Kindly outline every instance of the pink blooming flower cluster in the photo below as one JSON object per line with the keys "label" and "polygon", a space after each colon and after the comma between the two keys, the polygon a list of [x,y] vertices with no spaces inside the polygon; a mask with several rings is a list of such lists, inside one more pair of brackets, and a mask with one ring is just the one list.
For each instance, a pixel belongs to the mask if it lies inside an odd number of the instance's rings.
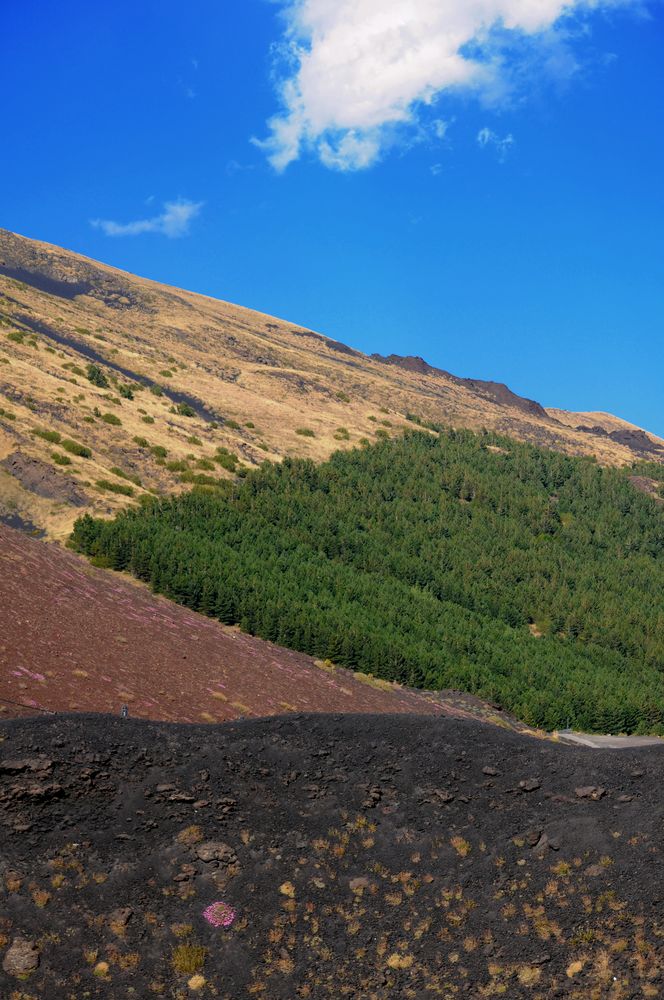
{"label": "pink blooming flower cluster", "polygon": [[227,928],[231,926],[235,919],[236,915],[236,911],[223,901],[217,901],[208,906],[203,912],[203,917],[211,924],[216,927],[222,927]]}

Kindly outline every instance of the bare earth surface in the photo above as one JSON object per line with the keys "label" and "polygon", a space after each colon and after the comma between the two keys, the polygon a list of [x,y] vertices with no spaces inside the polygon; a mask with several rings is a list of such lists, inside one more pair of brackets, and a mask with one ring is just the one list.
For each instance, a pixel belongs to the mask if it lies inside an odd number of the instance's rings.
{"label": "bare earth surface", "polygon": [[[639,1000],[664,996],[664,895],[661,882],[663,806],[661,750],[593,751],[530,739],[471,721],[403,715],[309,715],[233,722],[220,726],[179,726],[96,716],[65,716],[0,722],[0,996],[7,1000],[147,1000],[151,997],[217,1000],[486,1000]],[[210,906],[223,922],[209,923]]]}
{"label": "bare earth surface", "polygon": [[[480,715],[483,704],[462,695],[442,701],[438,696],[407,690],[343,670],[328,670],[309,657],[247,635],[153,595],[145,588],[117,574],[91,567],[86,561],[54,544],[45,544],[0,524],[0,712],[6,717],[44,708],[54,711],[92,711],[118,713],[124,703],[132,716],[180,722],[217,722],[234,718],[308,711]],[[487,713],[499,721],[499,713]]]}

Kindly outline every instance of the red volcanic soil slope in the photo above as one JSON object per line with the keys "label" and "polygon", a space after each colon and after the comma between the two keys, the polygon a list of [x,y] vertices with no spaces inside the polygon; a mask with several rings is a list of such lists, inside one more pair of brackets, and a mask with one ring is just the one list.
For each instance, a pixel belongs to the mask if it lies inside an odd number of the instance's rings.
{"label": "red volcanic soil slope", "polygon": [[27,710],[119,712],[126,703],[132,716],[178,722],[219,722],[244,716],[263,716],[296,712],[324,712],[468,714],[464,709],[443,705],[435,696],[386,685],[384,690],[360,680],[348,670],[321,670],[312,658],[247,635],[156,596],[124,576],[95,568],[74,554],[0,525],[0,711],[3,717],[25,715]]}

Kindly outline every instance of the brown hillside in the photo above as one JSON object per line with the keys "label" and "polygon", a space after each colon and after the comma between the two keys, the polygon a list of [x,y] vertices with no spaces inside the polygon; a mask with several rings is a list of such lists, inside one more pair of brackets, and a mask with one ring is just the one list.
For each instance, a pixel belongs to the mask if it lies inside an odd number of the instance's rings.
{"label": "brown hillside", "polygon": [[336,667],[250,636],[155,596],[130,578],[91,567],[88,562],[56,545],[34,540],[0,524],[0,719],[48,711],[89,711],[119,714],[124,703],[132,717],[178,722],[220,722],[238,718],[287,714],[295,712],[408,713],[482,718],[512,728],[526,729],[467,695],[413,691]]}
{"label": "brown hillside", "polygon": [[[310,330],[243,308],[139,278],[63,250],[0,230],[0,513],[17,513],[45,529],[50,538],[63,539],[83,508],[107,515],[130,502],[145,490],[160,492],[182,488],[195,476],[228,477],[234,461],[216,451],[225,448],[245,467],[290,454],[321,459],[338,449],[412,426],[405,414],[453,426],[492,429],[569,453],[594,455],[602,463],[623,464],[640,457],[664,458],[663,442],[622,424],[609,432],[602,424],[576,430],[577,416],[544,410],[537,402],[521,398],[500,383],[458,378],[419,359],[370,357]],[[106,388],[90,384],[86,366],[97,362],[110,383]],[[73,454],[71,440],[91,450],[90,458]],[[134,399],[121,396],[127,384],[133,386]],[[35,431],[47,432],[53,441],[37,435]]]}

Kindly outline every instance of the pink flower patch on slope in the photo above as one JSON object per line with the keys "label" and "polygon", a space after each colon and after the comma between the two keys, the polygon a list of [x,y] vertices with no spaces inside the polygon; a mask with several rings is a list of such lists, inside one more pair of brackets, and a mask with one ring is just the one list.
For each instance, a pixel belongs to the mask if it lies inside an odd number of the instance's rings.
{"label": "pink flower patch on slope", "polygon": [[217,901],[208,906],[203,912],[203,917],[211,924],[216,927],[222,927],[227,928],[231,926],[235,919],[236,915],[236,911],[223,901]]}

